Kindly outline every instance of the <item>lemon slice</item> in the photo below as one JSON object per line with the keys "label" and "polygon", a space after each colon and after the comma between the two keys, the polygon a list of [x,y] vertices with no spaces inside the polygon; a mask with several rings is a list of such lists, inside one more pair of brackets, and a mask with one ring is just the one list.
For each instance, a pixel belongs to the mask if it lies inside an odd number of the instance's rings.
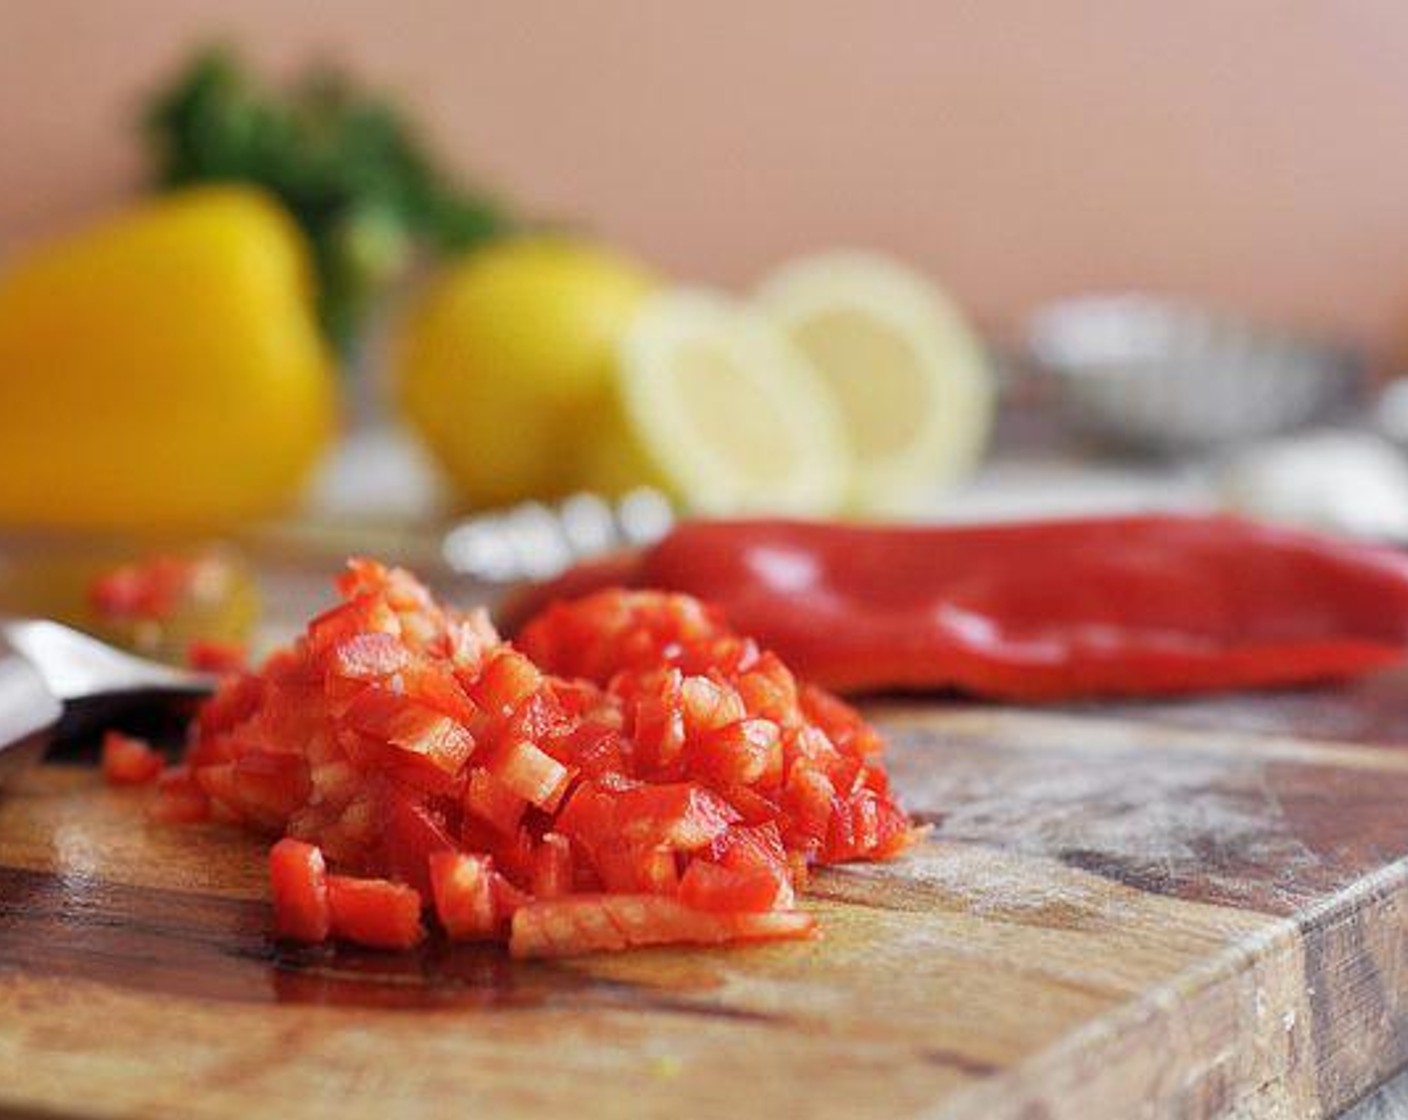
{"label": "lemon slice", "polygon": [[845,439],[837,409],[810,363],[775,325],[743,302],[705,290],[677,289],[649,297],[624,335],[618,352],[620,403],[625,437],[644,460],[650,476],[693,510],[711,514],[734,513],[826,514],[835,511],[844,499],[849,471]]}
{"label": "lemon slice", "polygon": [[994,386],[982,346],[957,309],[935,286],[908,268],[881,256],[855,252],[829,252],[790,263],[767,278],[757,290],[757,302],[785,331],[821,373],[843,415],[855,461],[849,504],[857,510],[883,514],[910,513],[973,468],[986,446],[992,421]]}

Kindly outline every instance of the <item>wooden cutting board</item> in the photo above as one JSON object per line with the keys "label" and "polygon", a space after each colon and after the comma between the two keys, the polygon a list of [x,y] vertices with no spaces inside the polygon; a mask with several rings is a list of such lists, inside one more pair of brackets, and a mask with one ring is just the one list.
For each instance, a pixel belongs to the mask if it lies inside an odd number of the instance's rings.
{"label": "wooden cutting board", "polygon": [[736,1116],[1022,1118],[1305,1116],[1338,1111],[1408,1060],[1408,679],[1384,679],[1350,692],[1066,712],[1023,712],[941,703],[873,709],[893,741],[893,767],[910,808],[936,825],[930,840],[902,862],[821,873],[813,897],[824,941],[709,952],[661,950],[548,964],[511,962],[496,949],[437,947],[404,958],[354,950],[280,951],[267,942],[261,844],[229,829],[145,825],[138,793],[105,791],[90,770],[49,766],[0,799],[0,1106],[13,1112],[70,1116]]}

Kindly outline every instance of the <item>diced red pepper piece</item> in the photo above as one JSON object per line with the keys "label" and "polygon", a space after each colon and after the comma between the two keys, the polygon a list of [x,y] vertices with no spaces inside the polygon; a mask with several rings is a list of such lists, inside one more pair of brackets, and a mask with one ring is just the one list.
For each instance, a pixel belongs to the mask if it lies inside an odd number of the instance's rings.
{"label": "diced red pepper piece", "polygon": [[422,898],[412,887],[386,880],[329,875],[327,881],[332,933],[339,938],[372,948],[395,950],[409,949],[420,943],[426,934],[421,919]]}
{"label": "diced red pepper piece", "polygon": [[694,783],[635,785],[625,789],[608,789],[600,782],[580,784],[556,819],[556,828],[591,852],[628,849],[642,851],[658,848],[688,852],[707,846],[738,818],[738,814],[714,793]]}
{"label": "diced red pepper piece", "polygon": [[256,714],[265,696],[265,683],[260,677],[250,674],[238,674],[219,681],[214,694],[201,707],[197,714],[195,726],[201,737],[209,736],[232,729]]}
{"label": "diced red pepper piece", "polygon": [[332,926],[327,873],[322,851],[315,846],[290,838],[283,838],[272,847],[269,859],[275,935],[280,938],[307,943],[321,943],[330,936]]}
{"label": "diced red pepper piece", "polygon": [[812,915],[798,911],[775,911],[760,913],[714,913],[695,910],[675,900],[656,895],[630,895],[579,895],[535,902],[518,910],[513,917],[509,952],[516,957],[556,957],[655,945],[682,944],[704,945],[743,941],[813,937],[816,925]]}
{"label": "diced red pepper piece", "polygon": [[734,911],[757,912],[782,908],[784,898],[791,899],[793,893],[789,882],[780,880],[766,868],[731,868],[702,859],[694,859],[680,879],[679,898],[682,903],[700,910],[730,912]]}
{"label": "diced red pepper piece", "polygon": [[502,834],[509,835],[516,833],[523,814],[527,807],[526,800],[510,789],[485,769],[475,768],[469,775],[464,804],[466,811],[481,820],[491,825]]}
{"label": "diced red pepper piece", "polygon": [[538,898],[552,898],[571,893],[574,885],[574,875],[570,841],[560,833],[548,832],[543,835],[533,853],[532,895]]}
{"label": "diced red pepper piece", "polygon": [[736,811],[713,792],[695,783],[674,783],[658,785],[638,786],[615,795],[613,809],[616,830],[620,836],[637,843],[662,845],[678,851],[693,851],[708,845],[739,817]]}
{"label": "diced red pepper piece", "polygon": [[563,745],[568,755],[581,772],[591,777],[602,777],[625,772],[624,739],[621,729],[599,717],[586,719],[575,728]]}
{"label": "diced red pepper piece", "polygon": [[687,736],[703,735],[743,720],[747,714],[741,699],[731,687],[701,675],[692,675],[684,678],[681,684],[680,701]]}
{"label": "diced red pepper piece", "polygon": [[751,911],[792,908],[796,901],[786,851],[776,822],[771,820],[759,826],[734,825],[713,846],[708,854],[702,854],[691,861],[680,881],[680,898],[689,905],[708,910]]}
{"label": "diced red pepper piece", "polygon": [[691,754],[690,768],[693,773],[709,779],[718,786],[753,785],[759,783],[775,785],[780,781],[783,770],[783,755],[780,730],[777,724],[768,719],[740,719],[715,729],[703,735]]}
{"label": "diced red pepper piece", "polygon": [[824,861],[832,863],[851,860],[886,858],[908,846],[913,836],[908,820],[891,801],[868,789],[861,789],[845,800],[834,802],[823,852]]}
{"label": "diced red pepper piece", "polygon": [[472,699],[484,711],[501,716],[509,715],[542,685],[541,671],[526,657],[510,648],[501,648],[493,653],[486,662],[477,680],[470,689]]}
{"label": "diced red pepper piece", "polygon": [[248,751],[233,763],[235,783],[244,808],[250,815],[281,823],[306,802],[311,791],[311,782],[307,759],[298,755],[257,751]]}
{"label": "diced red pepper piece", "polygon": [[475,743],[468,730],[435,709],[415,703],[394,692],[373,686],[363,690],[349,706],[344,717],[348,725],[364,734],[421,758],[446,774],[457,774],[474,750]]}
{"label": "diced red pepper piece", "polygon": [[498,644],[498,637],[485,611],[480,610],[461,617],[446,619],[446,644],[449,658],[456,671],[468,675],[477,674],[489,649]]}
{"label": "diced red pepper piece", "polygon": [[648,774],[677,776],[678,766],[686,739],[683,710],[683,677],[679,670],[671,668],[646,674],[640,678],[623,677],[614,682],[618,690],[629,690],[626,697],[633,705],[632,739],[638,764]]}
{"label": "diced red pepper piece", "polygon": [[299,755],[251,750],[241,754],[232,762],[203,765],[192,770],[193,780],[203,792],[226,809],[264,829],[281,831],[291,815],[304,805],[312,789],[307,760]]}
{"label": "diced red pepper piece", "polygon": [[407,667],[411,662],[411,653],[397,635],[384,632],[358,632],[333,647],[329,670],[336,675],[353,680],[372,681],[385,678]]}
{"label": "diced red pepper piece", "polygon": [[571,775],[567,768],[530,742],[518,740],[501,744],[487,764],[487,770],[499,783],[519,797],[546,811],[554,811],[566,790]]}
{"label": "diced red pepper piece", "polygon": [[398,679],[407,697],[447,716],[457,724],[467,727],[474,722],[479,709],[465,691],[452,670],[443,666],[431,665],[420,659],[398,673]]}
{"label": "diced red pepper piece", "polygon": [[367,592],[328,610],[311,621],[308,626],[306,640],[313,655],[320,659],[343,644],[361,635],[372,633],[401,634],[400,621],[381,595],[374,592]]}
{"label": "diced red pepper piece", "polygon": [[875,730],[867,723],[856,709],[831,693],[812,684],[807,684],[801,689],[798,697],[802,713],[821,729],[836,746],[844,752],[854,755],[879,755],[883,750],[883,741]]}
{"label": "diced red pepper piece", "polygon": [[170,617],[183,597],[187,595],[204,566],[215,562],[208,558],[194,558],[160,554],[136,562],[122,565],[104,572],[95,579],[89,589],[90,603],[97,614],[106,620],[129,619],[162,621]]}
{"label": "diced red pepper piece", "polygon": [[492,938],[496,935],[499,923],[492,882],[492,862],[489,858],[452,851],[431,853],[428,864],[436,915],[441,925],[452,939],[459,940]]}
{"label": "diced red pepper piece", "polygon": [[763,651],[754,666],[739,675],[734,684],[748,711],[756,716],[768,719],[776,723],[782,723],[794,718],[798,704],[798,690],[795,676],[772,651]]}
{"label": "diced red pepper piece", "polygon": [[534,865],[534,850],[537,844],[532,829],[526,824],[522,824],[511,835],[496,835],[483,849],[493,856],[496,870],[516,885],[521,884],[525,886],[531,882]]}
{"label": "diced red pepper piece", "polygon": [[675,895],[680,887],[676,853],[668,846],[634,844],[619,838],[608,838],[595,846],[590,853],[592,863],[604,887],[611,892]]}
{"label": "diced red pepper piece", "polygon": [[188,666],[196,671],[220,674],[231,674],[243,670],[247,663],[247,650],[244,643],[211,639],[196,639],[187,646],[186,659]]}
{"label": "diced red pepper piece", "polygon": [[163,756],[144,740],[113,730],[104,733],[102,744],[102,768],[105,780],[111,785],[141,785],[156,781],[165,766]]}
{"label": "diced red pepper piece", "polygon": [[810,763],[800,762],[793,766],[782,794],[783,821],[782,826],[783,838],[789,846],[804,850],[810,855],[818,855],[827,836],[836,796],[834,787],[824,773]]}
{"label": "diced red pepper piece", "polygon": [[413,887],[427,903],[431,899],[433,887],[429,870],[430,862],[435,856],[456,851],[456,846],[441,823],[424,802],[402,791],[393,789],[384,794],[380,865],[386,874]]}
{"label": "diced red pepper piece", "polygon": [[558,814],[555,823],[555,830],[563,834],[588,851],[607,839],[617,839],[613,798],[604,784],[588,780],[577,785]]}

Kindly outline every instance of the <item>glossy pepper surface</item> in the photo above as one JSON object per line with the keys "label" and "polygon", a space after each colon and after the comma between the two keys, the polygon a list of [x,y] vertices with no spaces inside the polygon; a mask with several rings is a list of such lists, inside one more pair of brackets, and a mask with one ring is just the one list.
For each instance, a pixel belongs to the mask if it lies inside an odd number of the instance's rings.
{"label": "glossy pepper surface", "polygon": [[1226,517],[1158,515],[968,527],[875,527],[780,521],[686,523],[645,552],[583,566],[533,593],[514,610],[614,583],[687,592],[716,604],[738,631],[757,637],[818,684],[843,692],[950,689],[1007,700],[1040,701],[1296,685],[1348,677],[1398,663],[1408,651],[1408,558],[1390,550]]}

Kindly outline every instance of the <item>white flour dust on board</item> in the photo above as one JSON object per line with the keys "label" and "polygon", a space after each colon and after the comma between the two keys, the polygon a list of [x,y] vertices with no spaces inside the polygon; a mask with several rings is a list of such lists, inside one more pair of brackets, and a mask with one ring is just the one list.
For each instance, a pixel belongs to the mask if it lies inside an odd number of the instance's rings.
{"label": "white flour dust on board", "polygon": [[891,770],[907,809],[936,824],[937,840],[983,844],[1010,852],[1046,857],[1148,891],[1166,894],[1195,893],[1211,901],[1282,900],[1289,903],[1335,878],[1333,854],[1309,845],[1297,825],[1295,809],[1317,795],[1317,787],[1295,771],[1246,754],[1159,748],[1156,733],[1143,732],[1141,740],[1115,750],[1106,742],[1097,749],[1004,739],[1000,745],[985,737],[917,735],[902,727],[889,729]]}

